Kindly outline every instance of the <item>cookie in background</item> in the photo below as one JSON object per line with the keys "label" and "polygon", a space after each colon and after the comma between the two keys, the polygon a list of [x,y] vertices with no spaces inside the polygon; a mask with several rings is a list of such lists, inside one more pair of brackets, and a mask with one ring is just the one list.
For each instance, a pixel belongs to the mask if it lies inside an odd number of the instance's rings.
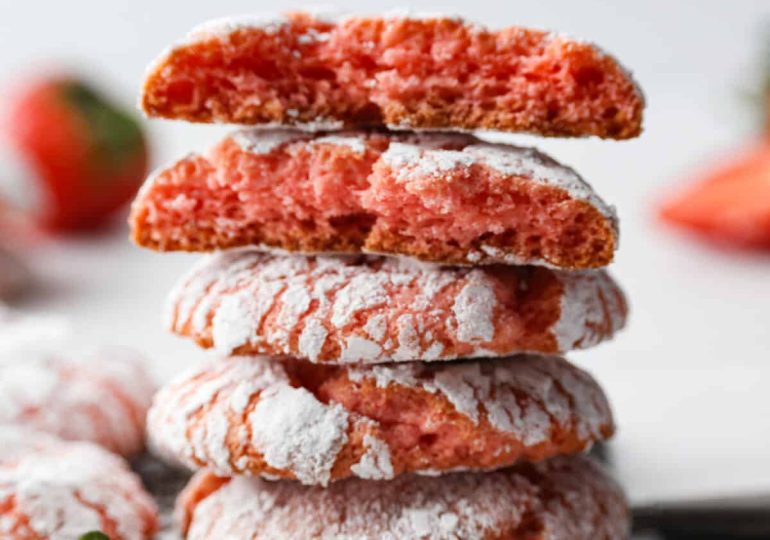
{"label": "cookie in background", "polygon": [[70,333],[65,319],[52,316],[32,316],[4,309],[0,313],[0,339],[4,344],[0,349],[0,424],[16,424],[42,431],[69,440],[92,442],[125,457],[137,456],[144,448],[145,419],[155,387],[145,368],[146,361],[142,355],[134,351],[117,347],[101,347],[78,343],[75,334]]}
{"label": "cookie in background", "polygon": [[149,540],[158,528],[157,506],[143,487],[140,480],[122,459],[92,443],[66,441],[45,433],[20,426],[0,424],[0,537],[19,540],[32,539],[74,539]]}

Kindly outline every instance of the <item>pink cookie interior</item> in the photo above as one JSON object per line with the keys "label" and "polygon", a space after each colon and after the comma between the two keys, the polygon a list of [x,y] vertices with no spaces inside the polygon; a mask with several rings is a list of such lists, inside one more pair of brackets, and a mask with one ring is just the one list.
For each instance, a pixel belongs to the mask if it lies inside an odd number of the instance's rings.
{"label": "pink cookie interior", "polygon": [[614,59],[591,44],[536,30],[514,27],[494,32],[455,18],[350,18],[337,23],[320,20],[303,13],[267,23],[236,20],[206,25],[160,59],[146,80],[142,106],[152,115],[200,121],[236,122],[244,124],[276,122],[286,124],[332,120],[349,125],[394,125],[441,128],[455,127],[526,131],[549,135],[594,135],[613,138],[632,138],[640,133],[643,98],[630,76]]}
{"label": "pink cookie interior", "polygon": [[[311,139],[286,135],[267,151],[253,151],[238,137],[249,137],[248,132],[224,140],[205,156],[191,155],[161,172],[141,194],[134,208],[134,235],[139,244],[162,249],[202,250],[256,244],[301,251],[370,251],[411,255],[422,259],[453,263],[516,262],[543,262],[560,267],[583,268],[604,266],[611,261],[617,241],[614,218],[604,204],[578,197],[557,183],[537,181],[527,174],[510,174],[481,159],[455,164],[435,172],[416,156],[399,157],[399,150],[425,147],[422,137],[366,134]],[[427,139],[435,150],[448,150],[457,161],[470,157],[459,151],[479,142],[475,138],[460,136],[433,136]],[[566,170],[539,154],[526,157],[553,169]],[[481,145],[479,152],[505,152],[504,147]],[[264,134],[258,143],[266,144]]]}

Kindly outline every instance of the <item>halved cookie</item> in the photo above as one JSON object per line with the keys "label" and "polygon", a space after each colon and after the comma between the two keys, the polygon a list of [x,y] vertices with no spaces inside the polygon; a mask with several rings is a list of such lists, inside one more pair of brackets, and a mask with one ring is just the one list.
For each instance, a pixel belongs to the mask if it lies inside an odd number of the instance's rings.
{"label": "halved cookie", "polygon": [[167,316],[172,331],[225,354],[254,354],[287,355],[322,363],[372,363],[447,360],[461,357],[498,356],[522,352],[553,353],[588,347],[610,338],[625,325],[627,309],[625,297],[617,284],[604,271],[561,272],[539,267],[490,266],[474,269],[419,264],[403,259],[372,257],[311,257],[274,255],[251,250],[235,250],[206,257],[179,281],[169,298]]}
{"label": "halved cookie", "polygon": [[280,16],[214,20],[197,28],[153,63],[145,81],[141,104],[147,115],[201,122],[300,125],[336,130],[343,126],[386,126],[400,128],[487,129],[555,136],[595,136],[618,139],[636,137],[641,131],[643,96],[629,73],[612,57],[590,43],[539,30],[511,27],[496,31],[452,17],[439,15],[413,16],[406,14],[349,17],[333,20],[302,12]]}
{"label": "halved cookie", "polygon": [[368,367],[322,366],[294,360],[259,357],[235,357],[199,368],[176,379],[158,393],[148,416],[148,429],[151,445],[163,455],[194,468],[208,468],[223,476],[243,474],[274,478],[294,478],[308,485],[325,485],[334,480],[355,476],[368,479],[387,479],[408,471],[435,474],[460,469],[487,470],[508,466],[519,461],[538,461],[555,456],[580,452],[613,434],[614,428],[610,407],[600,387],[588,374],[557,357],[520,356],[511,358],[431,364],[416,362]]}
{"label": "halved cookie", "polygon": [[332,135],[311,135],[298,132],[246,130],[232,134],[204,155],[190,155],[151,176],[135,201],[131,217],[132,235],[137,244],[159,250],[209,251],[222,248],[253,245],[303,252],[372,252],[411,256],[422,260],[455,264],[533,264],[572,269],[601,267],[611,263],[618,244],[617,216],[573,170],[530,148],[486,143],[466,134],[391,134],[359,131]]}

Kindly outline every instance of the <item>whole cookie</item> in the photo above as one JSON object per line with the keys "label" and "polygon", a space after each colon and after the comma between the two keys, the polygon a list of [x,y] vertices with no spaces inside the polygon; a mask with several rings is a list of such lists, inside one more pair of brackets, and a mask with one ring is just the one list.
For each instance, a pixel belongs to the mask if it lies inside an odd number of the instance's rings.
{"label": "whole cookie", "polygon": [[377,16],[353,16],[333,19],[314,13],[302,12],[279,16],[256,16],[215,20],[202,25],[152,63],[145,81],[141,105],[148,115],[200,122],[297,125],[311,129],[337,129],[347,125],[386,126],[398,129],[430,128],[477,129],[524,132],[556,136],[587,136],[624,139],[640,135],[644,98],[631,76],[615,59],[592,44],[545,31],[512,26],[495,31],[453,16],[394,13]]}
{"label": "whole cookie", "polygon": [[587,457],[556,458],[537,464],[525,464],[492,473],[457,473],[435,478],[406,475],[391,481],[373,483],[354,479],[336,483],[328,488],[304,487],[296,484],[238,477],[231,479],[219,478],[206,471],[195,476],[178,500],[178,512],[186,540],[230,540],[327,539],[432,540],[624,540],[629,535],[629,513],[623,493],[601,468]]}
{"label": "whole cookie", "polygon": [[392,258],[278,256],[250,250],[227,251],[206,258],[181,279],[168,301],[168,326],[177,334],[191,337],[203,347],[213,347],[222,354],[260,354],[293,356],[320,363],[373,363],[443,360],[465,357],[500,356],[523,352],[554,353],[589,347],[611,337],[624,326],[628,307],[619,286],[604,271],[558,272],[543,268],[494,266],[477,269],[441,267]]}
{"label": "whole cookie", "polygon": [[63,343],[58,348],[55,341],[48,344],[33,344],[29,342],[15,349],[0,352],[0,424],[14,423],[50,433],[69,440],[90,441],[124,456],[133,456],[144,448],[145,419],[155,388],[143,365],[144,357],[132,351],[120,348],[72,349]]}
{"label": "whole cookie", "polygon": [[619,241],[615,210],[604,202],[576,172],[534,149],[486,143],[470,135],[381,133],[362,131],[324,135],[287,131],[243,130],[230,135],[204,155],[190,155],[150,176],[132,208],[132,236],[139,245],[161,250],[210,251],[223,248],[255,245],[307,253],[387,253],[447,264],[532,264],[571,269],[604,267],[612,260]]}
{"label": "whole cookie", "polygon": [[150,496],[146,493],[139,480],[122,460],[103,449],[90,443],[64,441],[50,435],[16,426],[0,425],[0,537],[16,540],[70,540],[90,531],[102,531],[112,540],[150,540],[157,528],[157,510]]}
{"label": "whole cookie", "polygon": [[221,475],[260,475],[267,478],[295,478],[305,484],[327,485],[330,481],[353,476],[369,479],[388,479],[410,470],[432,475],[459,469],[487,470],[507,466],[522,460],[537,461],[557,455],[580,452],[614,433],[611,411],[602,390],[588,374],[557,357],[520,356],[509,358],[430,364],[416,362],[365,367],[322,365],[263,357],[233,357],[193,370],[167,385],[157,395],[148,417],[148,432],[153,449],[192,468],[209,468]]}

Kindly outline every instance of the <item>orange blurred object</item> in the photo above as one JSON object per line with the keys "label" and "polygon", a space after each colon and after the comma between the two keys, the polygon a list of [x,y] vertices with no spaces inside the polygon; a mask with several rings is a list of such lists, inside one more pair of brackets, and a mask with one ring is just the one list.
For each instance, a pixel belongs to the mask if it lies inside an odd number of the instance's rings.
{"label": "orange blurred object", "polygon": [[659,214],[666,222],[692,230],[710,239],[743,247],[763,249],[770,249],[770,138],[766,138],[717,168],[709,170],[701,179],[663,202]]}
{"label": "orange blurred object", "polygon": [[32,169],[34,186],[24,186],[28,190],[36,190],[42,193],[40,208],[34,209],[34,219],[45,228],[58,231],[92,229],[103,225],[115,212],[129,202],[147,174],[148,158],[146,139],[139,124],[134,118],[113,105],[75,77],[50,77],[32,81],[21,90],[10,104],[6,135],[14,149]]}

